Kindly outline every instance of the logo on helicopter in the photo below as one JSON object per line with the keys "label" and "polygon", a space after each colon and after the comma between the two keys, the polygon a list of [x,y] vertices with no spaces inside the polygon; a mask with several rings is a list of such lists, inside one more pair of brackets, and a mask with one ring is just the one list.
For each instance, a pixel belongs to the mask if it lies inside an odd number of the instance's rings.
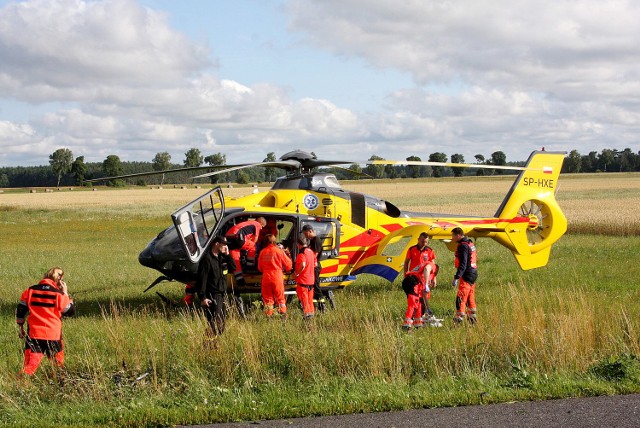
{"label": "logo on helicopter", "polygon": [[309,210],[313,210],[317,208],[319,205],[319,201],[318,197],[312,194],[306,194],[303,199],[304,206]]}

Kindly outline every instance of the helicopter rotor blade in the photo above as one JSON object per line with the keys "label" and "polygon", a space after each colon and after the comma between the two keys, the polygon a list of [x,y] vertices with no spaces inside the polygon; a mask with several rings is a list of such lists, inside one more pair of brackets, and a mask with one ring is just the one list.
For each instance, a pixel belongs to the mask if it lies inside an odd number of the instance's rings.
{"label": "helicopter rotor blade", "polygon": [[229,168],[217,171],[206,173],[191,178],[193,179],[204,178],[229,172],[241,169],[255,167],[270,167],[283,169],[288,170],[295,170],[301,168],[301,163],[296,160],[285,160],[283,161],[263,162],[233,166]]}
{"label": "helicopter rotor blade", "polygon": [[153,171],[121,175],[117,176],[103,177],[92,179],[83,180],[83,182],[89,183],[114,180],[134,177],[149,176],[158,175],[168,173],[191,171],[209,170],[219,168],[226,168],[239,166],[244,164],[239,164],[237,165],[209,165],[205,166],[191,167],[177,168],[159,171]]}
{"label": "helicopter rotor blade", "polygon": [[469,168],[492,169],[529,171],[536,170],[542,170],[538,168],[531,168],[515,166],[499,165],[473,164],[446,162],[424,161],[415,161],[375,160],[368,160],[370,161],[357,162],[361,164],[376,165],[403,165],[426,166],[452,167]]}
{"label": "helicopter rotor blade", "polygon": [[[360,171],[356,171],[336,165],[331,165],[328,167],[338,169],[351,174],[353,175],[374,179],[374,177],[364,172]],[[350,162],[350,164],[352,163],[354,162]]]}

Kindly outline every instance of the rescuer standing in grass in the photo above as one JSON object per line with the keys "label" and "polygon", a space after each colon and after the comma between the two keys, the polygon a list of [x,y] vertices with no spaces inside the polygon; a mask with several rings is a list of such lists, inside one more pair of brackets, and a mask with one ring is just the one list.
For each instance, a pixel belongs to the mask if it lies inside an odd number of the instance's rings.
{"label": "rescuer standing in grass", "polygon": [[274,303],[278,304],[278,311],[282,318],[286,320],[287,312],[286,301],[284,291],[284,272],[290,272],[292,268],[292,262],[290,258],[283,249],[277,246],[276,237],[270,233],[264,238],[267,245],[260,253],[258,260],[258,269],[262,274],[262,296],[265,309],[265,315],[269,317],[273,316],[274,310]]}
{"label": "rescuer standing in grass", "polygon": [[210,251],[206,253],[199,263],[197,282],[197,292],[207,320],[210,328],[210,335],[217,336],[224,332],[227,313],[226,299],[227,283],[227,274],[234,271],[236,267],[233,259],[229,254],[226,237],[217,236],[213,238]]}
{"label": "rescuer standing in grass", "polygon": [[314,272],[314,267],[317,262],[314,252],[309,247],[309,240],[305,237],[299,237],[297,242],[298,250],[298,254],[296,260],[294,272],[295,280],[297,284],[296,292],[303,309],[303,318],[306,320],[313,318],[314,314],[314,306],[313,302],[314,284],[315,277]]}
{"label": "rescuer standing in grass", "polygon": [[456,271],[452,285],[458,288],[456,299],[456,313],[454,317],[454,323],[458,324],[462,323],[467,315],[470,323],[475,324],[477,320],[476,313],[475,287],[478,274],[477,267],[477,258],[475,245],[469,238],[465,236],[463,231],[459,226],[452,230],[452,238],[458,245],[455,254],[455,262]]}
{"label": "rescuer standing in grass", "polygon": [[[33,376],[45,355],[58,367],[64,367],[64,347],[62,337],[62,317],[75,315],[75,305],[69,296],[66,283],[63,279],[64,273],[62,269],[57,266],[48,270],[44,277],[37,285],[33,285],[23,292],[16,310],[16,321],[19,327],[19,337],[25,339],[24,363],[22,373]],[[28,329],[25,334],[24,323],[28,315]]]}

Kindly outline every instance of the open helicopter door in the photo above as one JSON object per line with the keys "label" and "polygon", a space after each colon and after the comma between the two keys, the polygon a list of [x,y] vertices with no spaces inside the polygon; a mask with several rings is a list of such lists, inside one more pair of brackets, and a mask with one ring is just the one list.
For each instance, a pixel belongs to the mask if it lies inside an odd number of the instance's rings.
{"label": "open helicopter door", "polygon": [[378,244],[374,254],[369,255],[360,259],[354,268],[353,273],[358,274],[366,273],[379,276],[393,282],[399,273],[402,272],[408,249],[417,243],[418,236],[423,232],[430,233],[431,229],[430,225],[414,225],[402,228],[385,236]]}
{"label": "open helicopter door", "polygon": [[219,224],[225,213],[224,198],[220,187],[216,187],[203,195],[175,211],[171,216],[182,245],[192,263],[197,263],[205,252],[216,233]]}

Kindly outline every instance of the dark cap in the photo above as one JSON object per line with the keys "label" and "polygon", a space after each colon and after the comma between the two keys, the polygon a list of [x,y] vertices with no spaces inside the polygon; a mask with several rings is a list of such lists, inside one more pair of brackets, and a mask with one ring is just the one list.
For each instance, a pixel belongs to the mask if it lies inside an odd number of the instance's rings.
{"label": "dark cap", "polygon": [[311,230],[311,231],[315,230],[313,228],[310,224],[306,224],[302,227],[302,231],[307,231]]}
{"label": "dark cap", "polygon": [[227,245],[228,243],[227,239],[223,236],[217,236],[213,238],[212,243],[214,244],[219,243]]}

